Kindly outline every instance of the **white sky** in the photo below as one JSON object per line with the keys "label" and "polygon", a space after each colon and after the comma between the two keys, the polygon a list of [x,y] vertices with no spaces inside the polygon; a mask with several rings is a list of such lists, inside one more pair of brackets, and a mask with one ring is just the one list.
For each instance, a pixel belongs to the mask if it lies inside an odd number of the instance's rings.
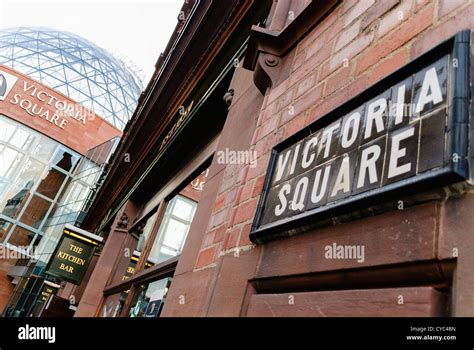
{"label": "white sky", "polygon": [[43,26],[70,32],[79,35],[118,56],[132,61],[143,73],[145,87],[154,71],[154,65],[160,53],[164,51],[167,43],[177,23],[177,17],[184,1],[179,0],[19,0],[0,0],[0,29],[9,27],[24,26]]}

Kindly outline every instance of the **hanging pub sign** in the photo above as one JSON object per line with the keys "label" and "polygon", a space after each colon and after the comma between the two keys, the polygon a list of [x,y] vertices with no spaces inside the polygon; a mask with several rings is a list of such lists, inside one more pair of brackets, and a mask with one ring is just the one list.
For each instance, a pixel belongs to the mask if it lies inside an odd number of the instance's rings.
{"label": "hanging pub sign", "polygon": [[63,231],[63,234],[50,260],[45,273],[65,281],[78,285],[80,284],[85,274],[93,256],[96,247],[102,242],[103,238],[71,225],[66,224]]}
{"label": "hanging pub sign", "polygon": [[469,107],[469,51],[470,31],[464,31],[415,60],[275,147],[272,153],[262,193],[250,237],[253,242],[261,242],[297,233],[328,218],[343,215],[380,204],[401,195],[414,194],[451,183],[466,180],[469,175],[468,163]]}
{"label": "hanging pub sign", "polygon": [[50,296],[54,294],[55,295],[60,288],[60,285],[54,283],[46,280],[44,280],[43,285],[41,289],[39,294],[38,301],[39,303],[43,303],[47,302]]}

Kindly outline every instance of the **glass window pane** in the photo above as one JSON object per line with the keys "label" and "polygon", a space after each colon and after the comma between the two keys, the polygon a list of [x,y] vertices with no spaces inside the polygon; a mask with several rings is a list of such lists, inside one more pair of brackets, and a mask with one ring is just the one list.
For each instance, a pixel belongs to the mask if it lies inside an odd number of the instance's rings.
{"label": "glass window pane", "polygon": [[178,197],[174,206],[173,211],[173,215],[177,216],[182,219],[188,221],[190,221],[194,213],[194,209],[195,207],[194,203],[184,199]]}
{"label": "glass window pane", "polygon": [[1,197],[2,199],[5,192],[6,192],[9,186],[9,183],[7,181],[0,178],[0,203],[1,201]]}
{"label": "glass window pane", "polygon": [[38,243],[37,251],[34,253],[37,253],[37,260],[45,264],[48,262],[54,251],[54,250],[58,243],[63,232],[63,226],[53,226],[46,229],[43,237]]}
{"label": "glass window pane", "polygon": [[3,243],[6,238],[7,237],[10,230],[13,226],[13,225],[11,222],[4,220],[0,218],[0,242],[2,242]]}
{"label": "glass window pane", "polygon": [[131,308],[129,314],[130,317],[159,317],[164,304],[169,287],[171,283],[171,278],[166,278],[156,281],[140,286],[131,305]]}
{"label": "glass window pane", "polygon": [[0,176],[5,177],[14,178],[18,170],[21,165],[21,161],[23,157],[23,155],[15,150],[11,148],[3,146],[0,146]]}
{"label": "glass window pane", "polygon": [[36,191],[41,194],[49,198],[54,199],[58,193],[66,179],[67,175],[63,173],[56,169],[50,168],[47,173],[45,177],[41,181],[41,182],[38,186]]}
{"label": "glass window pane", "polygon": [[8,217],[13,218],[17,218],[26,202],[28,198],[30,193],[30,189],[13,185],[11,185],[4,195],[0,200],[0,206],[1,214]]}
{"label": "glass window pane", "polygon": [[[72,172],[81,158],[79,154],[61,145],[57,142],[15,121],[0,115],[0,218],[0,234],[5,240],[5,235],[11,235],[11,231],[14,227],[25,227],[27,231],[17,228],[15,234],[10,243],[23,245],[24,243],[39,244],[42,233],[35,229],[43,229],[47,223],[56,223],[60,225],[77,219],[77,211],[81,209],[85,198],[89,192],[88,186],[78,186],[73,190],[76,201],[69,203],[68,209],[61,201],[63,192],[67,187],[67,182],[73,178],[66,172]],[[51,207],[64,209],[55,215]],[[35,241],[31,241],[35,236],[30,237],[30,233],[36,234]],[[48,211],[52,213],[47,220]],[[55,199],[59,203],[52,203]],[[6,221],[12,222],[7,225]]]}
{"label": "glass window pane", "polygon": [[173,219],[170,219],[168,224],[167,231],[164,237],[163,244],[171,248],[176,250],[177,252],[181,250],[181,247],[185,236],[188,230],[189,226],[183,223]]}
{"label": "glass window pane", "polygon": [[3,141],[8,142],[15,130],[15,126],[9,123],[4,119],[0,119],[0,141]]}
{"label": "glass window pane", "polygon": [[57,143],[45,137],[41,137],[40,139],[33,149],[31,153],[36,157],[46,162],[49,162],[57,146]]}
{"label": "glass window pane", "polygon": [[34,185],[39,182],[44,169],[45,165],[40,162],[33,159],[28,159],[23,166],[20,173],[16,176],[15,183],[18,187],[29,189],[33,188]]}
{"label": "glass window pane", "polygon": [[105,301],[102,307],[102,309],[100,315],[102,317],[119,317],[121,311],[128,295],[128,291],[124,291],[124,292],[119,293],[108,296]]}
{"label": "glass window pane", "polygon": [[[172,199],[169,203],[158,233],[153,244],[152,248],[148,257],[148,261],[154,264],[160,263],[180,254],[182,250],[189,228],[191,224],[197,203],[178,195]],[[178,212],[184,215],[175,215]],[[187,220],[182,218],[187,216]],[[168,210],[168,208],[173,208],[172,210]]]}
{"label": "glass window pane", "polygon": [[65,196],[65,198],[64,202],[69,203],[74,203],[79,201],[83,202],[82,201],[86,199],[89,193],[89,188],[85,186],[80,182],[78,181],[73,182],[68,188],[68,192]]}
{"label": "glass window pane", "polygon": [[60,148],[57,152],[52,161],[53,164],[62,169],[66,171],[71,172],[79,159],[78,156],[73,154],[62,148]]}
{"label": "glass window pane", "polygon": [[21,149],[26,150],[31,146],[35,139],[35,138],[36,137],[26,130],[20,127],[18,127],[15,133],[11,139],[9,143]]}
{"label": "glass window pane", "polygon": [[25,210],[21,216],[21,222],[25,224],[34,228],[39,228],[48,211],[52,204],[52,202],[38,196],[33,195]]}
{"label": "glass window pane", "polygon": [[35,233],[22,227],[16,226],[8,239],[8,243],[22,248],[27,249],[35,236]]}

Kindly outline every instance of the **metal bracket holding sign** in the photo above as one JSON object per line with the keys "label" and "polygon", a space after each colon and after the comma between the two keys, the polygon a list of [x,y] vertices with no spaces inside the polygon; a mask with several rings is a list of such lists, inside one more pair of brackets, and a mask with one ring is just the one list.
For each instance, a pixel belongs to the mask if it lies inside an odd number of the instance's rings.
{"label": "metal bracket holding sign", "polygon": [[408,64],[276,146],[272,152],[262,192],[250,235],[252,241],[258,243],[301,232],[320,221],[376,205],[399,196],[419,193],[452,183],[469,179],[470,81],[470,31],[466,29]]}
{"label": "metal bracket holding sign", "polygon": [[49,262],[45,272],[47,274],[77,285],[80,285],[94,254],[95,249],[103,240],[103,238],[69,224],[66,224],[63,231],[63,234]]}

